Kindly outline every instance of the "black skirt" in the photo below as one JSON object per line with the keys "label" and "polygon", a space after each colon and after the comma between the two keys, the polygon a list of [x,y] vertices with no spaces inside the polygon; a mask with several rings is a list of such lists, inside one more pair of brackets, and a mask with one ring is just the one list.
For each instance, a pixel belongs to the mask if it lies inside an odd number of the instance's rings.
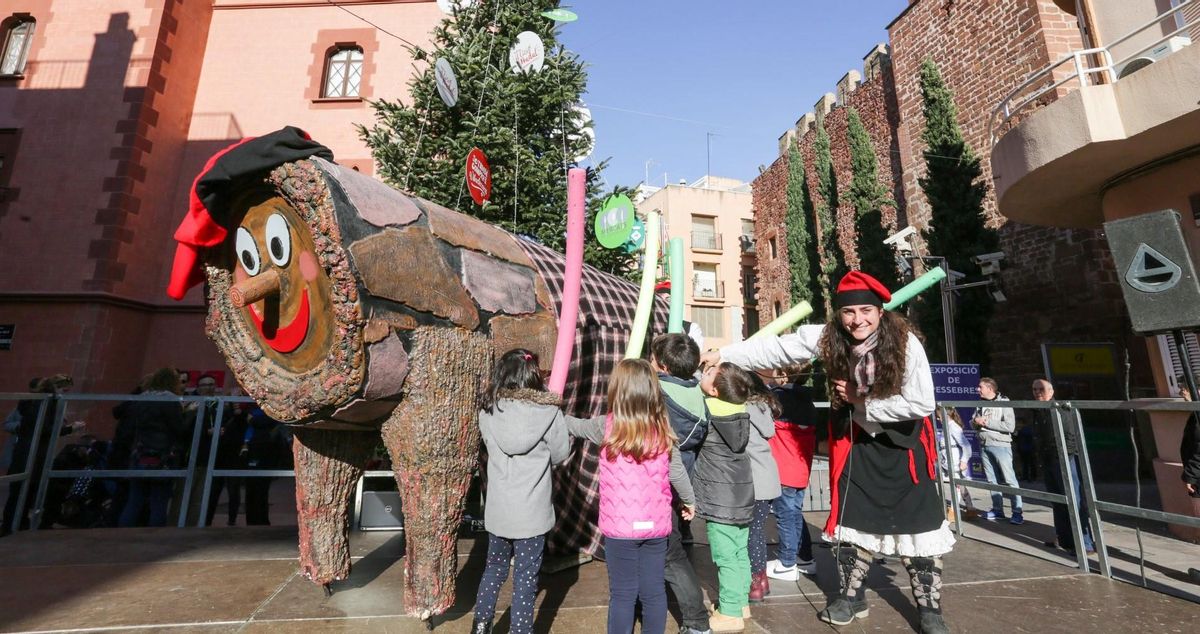
{"label": "black skirt", "polygon": [[[854,428],[853,443],[844,467],[837,478],[840,525],[864,533],[879,535],[912,535],[939,529],[945,520],[945,512],[936,482],[929,474],[929,457],[921,440],[921,432],[925,425],[924,419],[887,424],[884,432],[873,436],[858,428]],[[850,422],[844,417],[840,423],[834,423],[842,434],[849,432]]]}

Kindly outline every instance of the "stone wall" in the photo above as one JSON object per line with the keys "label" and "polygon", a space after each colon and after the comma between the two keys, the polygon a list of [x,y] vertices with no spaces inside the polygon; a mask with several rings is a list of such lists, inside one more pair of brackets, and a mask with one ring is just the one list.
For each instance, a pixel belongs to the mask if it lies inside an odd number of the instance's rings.
{"label": "stone wall", "polygon": [[[837,177],[839,204],[837,220],[839,240],[850,266],[857,266],[858,260],[854,226],[856,210],[846,199],[852,176],[850,152],[847,137],[849,106],[857,110],[873,142],[878,160],[879,179],[888,184],[899,207],[884,207],[884,222],[890,226],[905,225],[904,204],[905,199],[900,161],[894,159],[898,156],[900,144],[894,133],[898,126],[899,112],[894,97],[893,82],[885,60],[881,74],[845,94],[845,103],[835,106],[822,118],[830,141],[832,158]],[[787,211],[788,152],[782,148],[780,157],[752,183],[757,238],[760,320],[765,324],[772,320],[775,301],[785,309],[790,307],[788,259],[784,222]],[[797,135],[805,165],[807,180],[816,205],[820,203],[814,148],[817,127],[802,123]],[[777,236],[778,260],[770,260],[769,239]]]}

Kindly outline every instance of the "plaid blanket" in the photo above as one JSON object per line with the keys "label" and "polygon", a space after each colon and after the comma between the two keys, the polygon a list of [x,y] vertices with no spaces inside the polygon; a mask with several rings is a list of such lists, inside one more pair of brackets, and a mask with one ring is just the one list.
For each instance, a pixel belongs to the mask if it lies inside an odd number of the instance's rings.
{"label": "plaid blanket", "polygon": [[[591,417],[606,411],[607,379],[613,368],[624,356],[635,315],[639,288],[634,284],[585,265],[583,269],[576,339],[563,399],[565,412],[578,417]],[[570,460],[554,472],[554,502],[558,519],[547,543],[554,554],[583,553],[594,554],[601,544],[598,526],[598,445],[576,439]],[[564,282],[565,256],[543,246],[521,238],[519,243],[530,257],[546,283],[560,314]],[[661,296],[657,298],[642,355],[648,359],[651,338],[667,330],[669,302]]]}

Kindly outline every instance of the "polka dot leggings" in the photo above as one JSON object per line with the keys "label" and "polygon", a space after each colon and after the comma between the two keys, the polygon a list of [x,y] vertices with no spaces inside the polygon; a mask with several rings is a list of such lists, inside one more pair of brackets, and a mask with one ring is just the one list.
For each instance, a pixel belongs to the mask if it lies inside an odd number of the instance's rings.
{"label": "polka dot leggings", "polygon": [[766,571],[767,551],[765,529],[766,522],[771,510],[771,500],[756,500],[752,519],[749,530],[748,553],[750,559],[752,575]]}
{"label": "polka dot leggings", "polygon": [[514,634],[527,634],[533,632],[534,606],[538,588],[538,575],[540,570],[545,542],[545,535],[522,539],[510,540],[489,533],[486,567],[481,579],[474,610],[476,619],[491,623],[494,618],[497,599],[501,588],[508,576],[510,558],[515,557],[510,631]]}

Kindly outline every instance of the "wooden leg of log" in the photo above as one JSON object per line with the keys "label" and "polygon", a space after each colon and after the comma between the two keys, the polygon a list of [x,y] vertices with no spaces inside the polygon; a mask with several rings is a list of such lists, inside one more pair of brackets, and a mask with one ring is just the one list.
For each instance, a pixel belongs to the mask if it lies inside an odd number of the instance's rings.
{"label": "wooden leg of log", "polygon": [[492,357],[487,337],[460,329],[422,328],[413,333],[412,366],[406,379],[405,398],[382,428],[384,442],[392,458],[404,509],[406,542],[404,601],[406,614],[427,620],[446,611],[453,604],[457,566],[457,533],[463,513],[463,503],[478,456],[479,444],[477,400],[483,377],[489,373]]}
{"label": "wooden leg of log", "polygon": [[355,486],[379,438],[376,433],[296,428],[294,447],[301,574],[316,583],[327,587],[330,582],[347,578],[350,571],[350,556],[348,534],[348,508]]}

